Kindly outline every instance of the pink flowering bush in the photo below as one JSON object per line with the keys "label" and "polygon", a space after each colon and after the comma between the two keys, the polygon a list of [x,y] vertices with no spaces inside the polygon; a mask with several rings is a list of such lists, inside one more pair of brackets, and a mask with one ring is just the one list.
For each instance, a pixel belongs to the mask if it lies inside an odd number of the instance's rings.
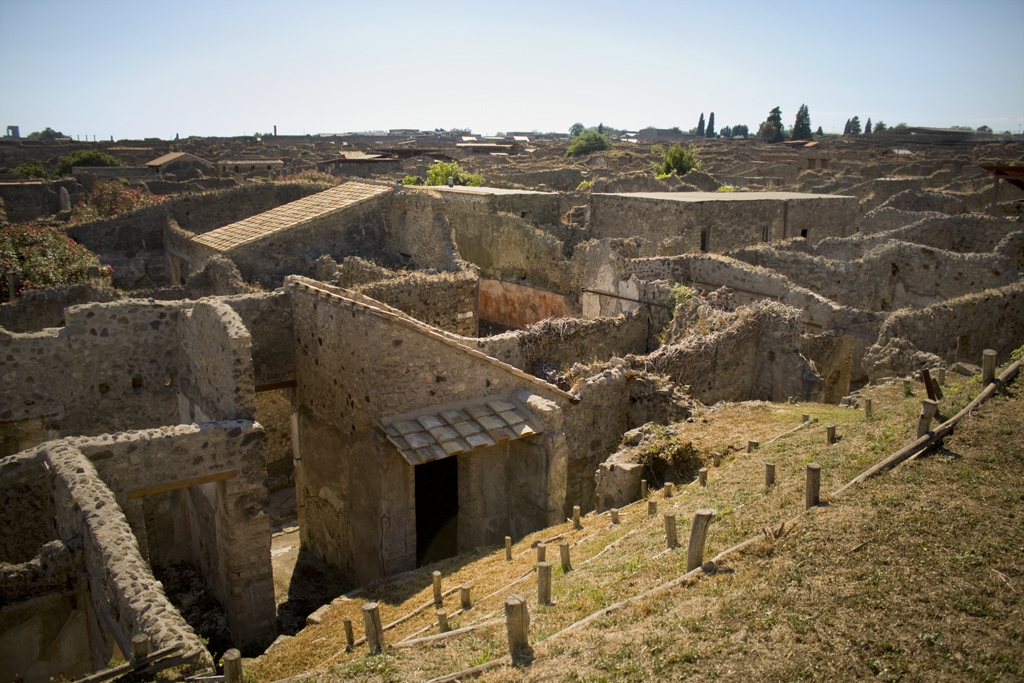
{"label": "pink flowering bush", "polygon": [[50,227],[32,224],[18,224],[0,229],[0,288],[4,301],[10,297],[7,291],[7,274],[13,272],[20,276],[21,284],[16,294],[20,295],[24,290],[60,287],[88,279],[89,266],[99,267],[101,277],[111,277],[111,266],[101,266],[98,256],[59,231]]}
{"label": "pink flowering bush", "polygon": [[71,222],[80,223],[114,216],[165,201],[166,196],[152,195],[142,189],[129,187],[125,183],[118,181],[98,183],[86,201],[76,204],[72,209]]}

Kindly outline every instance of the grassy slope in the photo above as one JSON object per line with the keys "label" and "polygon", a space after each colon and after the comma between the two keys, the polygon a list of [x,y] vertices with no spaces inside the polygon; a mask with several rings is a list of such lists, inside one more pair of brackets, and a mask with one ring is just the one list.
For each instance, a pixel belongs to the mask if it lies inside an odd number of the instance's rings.
{"label": "grassy slope", "polygon": [[[691,439],[710,451],[732,443],[747,424],[751,433],[779,433],[799,422],[801,412],[819,417],[821,421],[752,453],[727,455],[720,468],[711,468],[708,489],[689,485],[668,501],[659,498],[659,514],[672,506],[679,518],[679,536],[685,547],[693,510],[710,506],[720,511],[708,535],[707,557],[798,515],[800,521],[778,539],[764,540],[743,553],[725,559],[714,575],[598,620],[581,632],[544,642],[561,629],[601,607],[642,592],[685,572],[685,548],[665,554],[661,514],[651,520],[639,504],[623,510],[623,525],[612,528],[606,516],[585,519],[583,531],[572,532],[568,524],[541,532],[517,544],[514,563],[504,563],[502,551],[442,563],[445,589],[471,579],[477,600],[532,567],[531,541],[561,533],[582,543],[572,549],[576,570],[565,575],[555,566],[554,607],[536,607],[533,575],[515,588],[530,597],[531,635],[537,660],[527,669],[500,668],[487,673],[481,681],[545,680],[839,680],[874,677],[886,680],[1021,680],[1024,675],[1024,626],[1021,615],[1024,538],[1024,404],[1016,394],[1018,386],[982,407],[945,443],[945,449],[829,501],[826,494],[910,440],[922,396],[904,397],[896,384],[872,388],[876,416],[867,422],[859,411],[819,405],[735,406],[721,408],[677,431],[674,438]],[[360,600],[341,603],[320,626],[310,628],[251,668],[260,680],[269,681],[329,666],[310,680],[424,680],[505,655],[504,627],[489,628],[434,647],[420,647],[367,658],[365,647],[343,654],[342,614],[350,617],[361,635]],[[429,568],[371,588],[370,596],[381,601],[385,623],[430,599]],[[803,467],[810,461],[820,462],[826,504],[803,515]],[[980,390],[977,380],[948,390],[939,412],[949,417]],[[502,603],[503,592],[456,619],[462,626],[492,618]],[[429,610],[386,636],[391,643],[433,621]],[[777,463],[777,485],[769,490],[763,486],[764,462]],[[831,447],[824,444],[825,421],[837,422],[841,440]],[[582,563],[631,530],[619,545],[587,564]],[[445,601],[449,613],[458,608],[457,594]]]}

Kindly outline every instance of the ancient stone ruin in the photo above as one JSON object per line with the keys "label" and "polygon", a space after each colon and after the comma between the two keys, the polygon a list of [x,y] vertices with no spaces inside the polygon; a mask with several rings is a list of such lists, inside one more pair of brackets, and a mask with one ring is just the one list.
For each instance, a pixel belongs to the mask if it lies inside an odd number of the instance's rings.
{"label": "ancient stone ruin", "polygon": [[[208,664],[225,649],[200,639],[211,637],[255,655],[293,626],[282,621],[272,559],[271,493],[293,487],[302,559],[336,575],[340,591],[536,531],[581,511],[602,510],[636,500],[643,464],[630,451],[651,427],[687,419],[698,407],[724,401],[845,401],[869,380],[973,362],[991,347],[1003,362],[1024,337],[1024,232],[1020,192],[1007,187],[994,213],[966,183],[982,175],[976,164],[940,156],[911,168],[838,155],[812,171],[806,160],[719,158],[710,153],[707,173],[654,186],[611,158],[587,168],[495,170],[496,187],[415,187],[378,177],[325,185],[296,182],[256,182],[204,193],[183,193],[160,205],[68,228],[68,233],[113,266],[113,289],[95,283],[32,293],[0,307],[0,484],[5,502],[0,547],[0,651],[17,653],[0,665],[0,678],[33,681],[94,672],[144,634],[153,650],[179,645],[187,661]],[[214,625],[185,620],[192,603],[166,587],[187,566],[214,602]],[[679,191],[727,180],[760,192]],[[583,169],[598,181],[592,193],[572,191]]]}

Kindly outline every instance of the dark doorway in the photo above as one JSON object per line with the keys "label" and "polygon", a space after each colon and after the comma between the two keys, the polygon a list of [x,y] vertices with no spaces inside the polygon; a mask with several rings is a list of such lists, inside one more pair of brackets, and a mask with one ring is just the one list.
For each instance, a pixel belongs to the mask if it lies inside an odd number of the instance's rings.
{"label": "dark doorway", "polygon": [[415,466],[416,524],[417,546],[417,566],[423,566],[453,556],[457,554],[458,501],[458,462],[455,456]]}

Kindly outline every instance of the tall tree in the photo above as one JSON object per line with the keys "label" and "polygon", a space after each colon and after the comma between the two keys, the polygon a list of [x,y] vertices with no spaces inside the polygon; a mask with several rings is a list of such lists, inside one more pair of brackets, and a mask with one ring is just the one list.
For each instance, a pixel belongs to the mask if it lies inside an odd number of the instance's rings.
{"label": "tall tree", "polygon": [[858,116],[855,115],[850,119],[849,124],[849,135],[860,135],[862,132],[861,124]]}
{"label": "tall tree", "polygon": [[722,128],[719,133],[720,137],[728,138],[732,138],[732,128],[727,125]]}
{"label": "tall tree", "polygon": [[764,142],[774,143],[784,141],[783,127],[781,117],[781,109],[777,106],[771,110],[767,119],[759,126],[758,135]]}
{"label": "tall tree", "polygon": [[872,132],[872,123],[870,117],[869,117],[866,124],[864,128],[864,134],[869,136]]}
{"label": "tall tree", "polygon": [[714,112],[711,112],[708,118],[706,129],[706,136],[709,138],[714,138],[716,134],[715,121],[715,116]]}
{"label": "tall tree", "polygon": [[696,134],[702,138],[705,134],[705,120],[703,111],[700,116],[697,128]]}
{"label": "tall tree", "polygon": [[599,123],[599,125],[597,131],[599,134],[603,134],[604,132],[604,130],[603,123]]}
{"label": "tall tree", "polygon": [[792,134],[791,139],[796,140],[808,140],[812,138],[811,123],[807,106],[803,103],[798,110],[792,130]]}
{"label": "tall tree", "polygon": [[572,124],[569,130],[571,137],[577,137],[583,133],[585,129],[584,125],[579,122]]}
{"label": "tall tree", "polygon": [[888,128],[884,121],[881,120],[874,125],[873,132],[876,133],[881,133],[887,130]]}
{"label": "tall tree", "polygon": [[731,136],[734,138],[739,137],[748,138],[749,134],[749,129],[747,125],[743,124],[739,124],[732,127]]}
{"label": "tall tree", "polygon": [[824,135],[823,130],[821,126],[819,126],[815,134],[819,136],[823,136]]}

